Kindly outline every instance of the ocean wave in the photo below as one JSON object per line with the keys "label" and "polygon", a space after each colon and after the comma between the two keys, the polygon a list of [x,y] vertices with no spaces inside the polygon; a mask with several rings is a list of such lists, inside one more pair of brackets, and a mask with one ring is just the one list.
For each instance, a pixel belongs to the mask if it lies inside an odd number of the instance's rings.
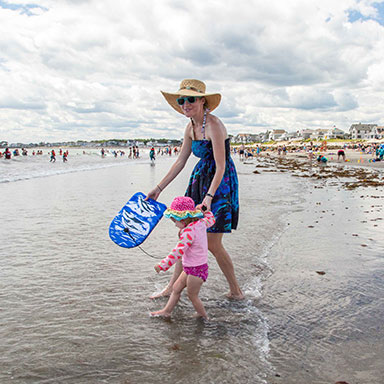
{"label": "ocean wave", "polygon": [[[35,156],[26,156],[14,157],[10,160],[0,159],[0,183],[6,183],[15,182],[37,178],[48,177],[77,172],[81,172],[126,165],[129,164],[150,164],[149,157],[145,153],[140,159],[128,159],[127,156],[120,156],[116,157],[111,154],[107,154],[103,159],[98,152],[91,152],[84,154],[77,152],[69,154],[68,161],[64,163],[58,155],[56,162],[51,164],[49,155]],[[164,158],[157,158],[157,162],[166,160]]]}

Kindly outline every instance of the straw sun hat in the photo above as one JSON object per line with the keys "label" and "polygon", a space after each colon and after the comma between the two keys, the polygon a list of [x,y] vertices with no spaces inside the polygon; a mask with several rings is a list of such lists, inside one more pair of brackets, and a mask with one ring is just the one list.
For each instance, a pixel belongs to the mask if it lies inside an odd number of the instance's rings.
{"label": "straw sun hat", "polygon": [[212,111],[220,104],[221,96],[219,93],[215,93],[211,94],[206,93],[206,87],[205,83],[199,80],[193,79],[185,79],[181,82],[179,90],[175,93],[170,93],[162,91],[161,92],[169,104],[179,113],[183,114],[179,104],[177,102],[177,98],[181,96],[190,96],[205,97],[206,101],[206,106],[210,112]]}

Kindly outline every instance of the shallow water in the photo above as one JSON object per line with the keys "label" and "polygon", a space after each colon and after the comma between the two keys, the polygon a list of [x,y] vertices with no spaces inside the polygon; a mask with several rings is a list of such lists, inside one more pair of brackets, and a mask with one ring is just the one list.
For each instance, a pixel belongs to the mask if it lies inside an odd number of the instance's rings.
{"label": "shallow water", "polygon": [[[239,230],[225,237],[225,244],[233,258],[240,283],[246,293],[246,300],[236,303],[225,299],[226,283],[214,260],[210,257],[210,277],[200,293],[212,321],[206,322],[192,318],[193,308],[184,295],[171,321],[149,318],[148,313],[163,306],[164,300],[151,301],[147,298],[165,285],[170,274],[158,275],[153,270],[154,261],[138,249],[126,250],[117,246],[108,239],[108,227],[112,218],[135,191],[147,191],[159,181],[171,164],[169,158],[160,158],[153,167],[145,157],[137,162],[120,159],[102,159],[97,155],[79,156],[77,162],[72,158],[70,171],[47,174],[48,164],[20,166],[8,174],[8,182],[0,184],[2,218],[0,260],[0,383],[155,383],[160,382],[313,383],[338,381],[381,383],[384,371],[381,357],[383,352],[383,231],[382,216],[383,192],[374,190],[346,191],[335,186],[322,188],[323,184],[291,177],[288,173],[269,173],[253,174],[254,164],[236,163],[239,172],[241,213]],[[162,220],[142,247],[160,259],[177,241],[177,230],[170,221]],[[168,205],[174,196],[183,194],[194,159],[190,160],[184,171],[160,197]],[[315,271],[325,271],[326,275],[318,275]]]}

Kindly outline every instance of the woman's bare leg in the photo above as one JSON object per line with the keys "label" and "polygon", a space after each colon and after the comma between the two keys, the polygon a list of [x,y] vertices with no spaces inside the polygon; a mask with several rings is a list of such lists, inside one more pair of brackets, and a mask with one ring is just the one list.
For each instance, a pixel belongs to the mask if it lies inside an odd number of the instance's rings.
{"label": "woman's bare leg", "polygon": [[232,261],[228,253],[223,246],[222,241],[223,233],[208,233],[208,247],[210,252],[214,255],[219,266],[227,280],[229,285],[230,291],[227,297],[235,299],[242,300],[244,297],[236,278]]}
{"label": "woman's bare leg", "polygon": [[176,281],[179,277],[181,273],[183,270],[181,261],[178,261],[174,266],[174,270],[171,278],[167,286],[159,293],[151,296],[152,297],[149,298],[154,299],[162,297],[167,297],[171,295],[173,286]]}

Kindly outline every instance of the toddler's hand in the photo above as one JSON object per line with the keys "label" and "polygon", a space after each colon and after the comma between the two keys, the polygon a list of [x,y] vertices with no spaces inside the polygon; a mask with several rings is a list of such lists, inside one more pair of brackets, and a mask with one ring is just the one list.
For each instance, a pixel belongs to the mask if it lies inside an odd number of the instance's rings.
{"label": "toddler's hand", "polygon": [[157,273],[159,273],[161,270],[159,265],[155,265],[154,268]]}

